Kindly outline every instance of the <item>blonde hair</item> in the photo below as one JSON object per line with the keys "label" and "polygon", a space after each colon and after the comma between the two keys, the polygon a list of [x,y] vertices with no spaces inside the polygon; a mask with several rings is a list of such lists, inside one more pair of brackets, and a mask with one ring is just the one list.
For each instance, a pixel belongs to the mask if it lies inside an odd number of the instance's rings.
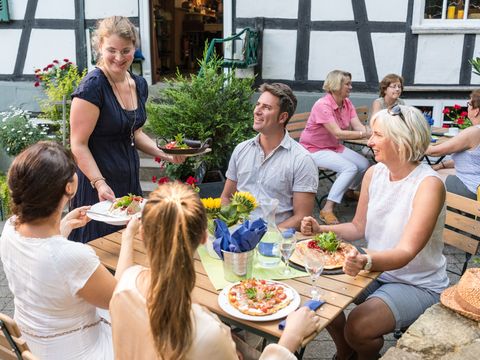
{"label": "blonde hair", "polygon": [[430,144],[431,136],[428,124],[422,113],[417,108],[408,106],[398,105],[405,121],[398,115],[392,115],[391,110],[387,109],[382,110],[374,115],[371,122],[372,126],[377,123],[384,133],[385,137],[391,140],[397,146],[401,160],[407,162],[413,162],[420,161],[424,155],[426,150]]}
{"label": "blonde hair", "polygon": [[325,81],[323,85],[323,90],[324,90],[330,93],[339,91],[344,84],[352,79],[352,77],[351,73],[345,71],[339,70],[333,70],[327,74]]}
{"label": "blonde hair", "polygon": [[192,343],[193,329],[191,314],[191,293],[195,284],[194,253],[205,234],[207,227],[207,219],[205,209],[196,192],[190,187],[178,182],[164,184],[151,193],[142,213],[143,234],[151,271],[151,280],[147,298],[147,306],[150,322],[150,327],[157,353],[161,358],[184,359]]}
{"label": "blonde hair", "polygon": [[103,60],[101,59],[100,47],[103,42],[104,38],[112,35],[116,35],[125,40],[131,41],[134,47],[136,48],[139,41],[138,31],[135,26],[127,17],[119,16],[112,16],[101,20],[97,23],[97,27],[93,35],[92,40],[93,48],[97,58],[97,65],[101,65]]}

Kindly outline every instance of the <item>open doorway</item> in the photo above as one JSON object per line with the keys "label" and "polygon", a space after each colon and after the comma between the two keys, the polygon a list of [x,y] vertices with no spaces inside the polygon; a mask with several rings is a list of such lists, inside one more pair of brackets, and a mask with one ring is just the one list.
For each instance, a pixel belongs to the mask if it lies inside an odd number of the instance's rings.
{"label": "open doorway", "polygon": [[198,72],[197,58],[201,58],[204,49],[205,41],[214,38],[221,38],[223,33],[223,0],[150,0],[151,25],[150,23],[152,67],[152,82],[156,83],[167,77],[173,76],[177,68],[184,74]]}

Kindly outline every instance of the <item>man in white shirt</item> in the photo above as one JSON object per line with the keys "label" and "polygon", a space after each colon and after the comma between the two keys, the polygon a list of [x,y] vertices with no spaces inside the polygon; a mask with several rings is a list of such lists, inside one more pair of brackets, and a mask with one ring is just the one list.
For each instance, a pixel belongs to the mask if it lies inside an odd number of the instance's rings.
{"label": "man in white shirt", "polygon": [[[261,85],[260,90],[261,94],[254,109],[254,122],[253,127],[259,134],[255,137],[238,144],[231,157],[226,175],[227,179],[221,196],[223,204],[227,204],[235,191],[247,191],[253,194],[259,203],[261,208],[262,200],[278,199],[279,203],[276,213],[276,221],[279,226],[285,228],[294,227],[298,229],[303,216],[310,216],[313,211],[315,195],[318,187],[318,170],[309,153],[301,145],[291,138],[285,128],[296,108],[297,100],[291,89],[287,85],[279,83]],[[262,215],[260,208],[258,215]]]}

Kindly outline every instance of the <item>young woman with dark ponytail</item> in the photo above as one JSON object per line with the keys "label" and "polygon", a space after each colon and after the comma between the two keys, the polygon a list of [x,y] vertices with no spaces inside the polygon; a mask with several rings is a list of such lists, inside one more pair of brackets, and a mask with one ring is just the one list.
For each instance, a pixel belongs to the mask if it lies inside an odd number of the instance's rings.
{"label": "young woman with dark ponytail", "polygon": [[[205,210],[197,194],[189,187],[179,183],[167,183],[152,192],[140,218],[132,219],[123,234],[121,251],[116,276],[121,278],[110,303],[115,359],[220,359],[225,360],[243,358],[237,351],[228,327],[220,322],[218,318],[206,309],[195,303],[192,292],[195,285],[194,252],[198,246],[207,240],[207,220]],[[289,315],[286,329],[278,344],[272,344],[266,347],[260,359],[295,359],[293,353],[299,346],[304,337],[310,334],[318,327],[319,319],[314,312],[304,307]],[[133,266],[133,246],[137,232],[143,237],[150,267]]]}

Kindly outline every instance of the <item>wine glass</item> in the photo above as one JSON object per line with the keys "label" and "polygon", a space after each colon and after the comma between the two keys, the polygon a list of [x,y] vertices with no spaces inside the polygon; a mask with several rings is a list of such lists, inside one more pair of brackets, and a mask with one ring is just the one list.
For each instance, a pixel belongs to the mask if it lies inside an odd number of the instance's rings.
{"label": "wine glass", "polygon": [[303,253],[303,258],[304,266],[307,271],[310,275],[312,283],[311,295],[313,300],[320,300],[320,293],[318,288],[316,282],[320,276],[323,270],[325,262],[324,256],[317,251],[312,249],[307,248]]}
{"label": "wine glass", "polygon": [[281,239],[279,244],[280,252],[283,258],[285,263],[285,267],[282,272],[282,275],[289,276],[292,272],[289,266],[289,260],[295,249],[296,243],[296,238],[294,232],[289,231],[285,231],[281,233]]}

